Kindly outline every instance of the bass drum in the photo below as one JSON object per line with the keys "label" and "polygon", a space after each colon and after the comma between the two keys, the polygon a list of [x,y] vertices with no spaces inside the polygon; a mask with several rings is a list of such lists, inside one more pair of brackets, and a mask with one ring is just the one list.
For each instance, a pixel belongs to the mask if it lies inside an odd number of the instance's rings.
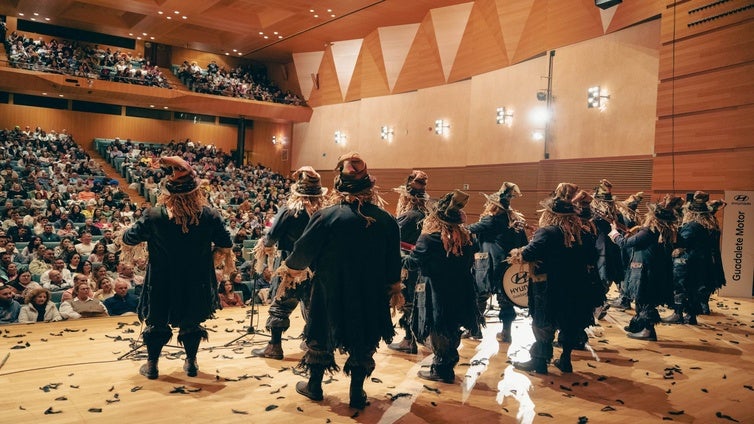
{"label": "bass drum", "polygon": [[505,273],[502,280],[503,291],[510,301],[520,307],[528,308],[529,267],[525,265],[511,265]]}

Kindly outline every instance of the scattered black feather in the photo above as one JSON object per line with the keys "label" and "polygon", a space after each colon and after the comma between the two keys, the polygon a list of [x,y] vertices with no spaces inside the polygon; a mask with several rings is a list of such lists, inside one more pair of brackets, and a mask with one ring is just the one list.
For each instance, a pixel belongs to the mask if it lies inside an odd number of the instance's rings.
{"label": "scattered black feather", "polygon": [[587,366],[591,368],[596,368],[596,366],[588,362],[587,361]]}
{"label": "scattered black feather", "polygon": [[49,340],[45,338],[43,338],[39,339],[43,342],[47,342]]}
{"label": "scattered black feather", "polygon": [[63,412],[60,410],[54,410],[53,407],[50,407],[44,411],[45,416],[46,415],[53,414],[58,414]]}
{"label": "scattered black feather", "polygon": [[24,345],[16,345],[10,348],[13,349],[23,349],[27,347]]}
{"label": "scattered black feather", "polygon": [[427,390],[434,392],[438,394],[442,393],[441,392],[439,388],[434,388],[426,385],[426,384],[422,386]]}
{"label": "scattered black feather", "polygon": [[328,417],[326,420],[326,423],[331,423],[331,421]]}
{"label": "scattered black feather", "polygon": [[300,407],[295,408],[300,412],[303,412],[303,409]]}
{"label": "scattered black feather", "polygon": [[536,415],[545,417],[554,418],[553,415],[549,414],[550,413],[541,412]]}
{"label": "scattered black feather", "polygon": [[131,392],[136,392],[142,389],[144,387],[140,386],[135,386],[130,389]]}
{"label": "scattered black feather", "polygon": [[19,405],[19,409],[22,410],[26,410],[26,408],[23,408],[25,407]]}
{"label": "scattered black feather", "polygon": [[671,415],[682,415],[686,412],[684,410],[680,410],[678,411],[669,411],[667,412]]}
{"label": "scattered black feather", "polygon": [[394,401],[402,397],[409,397],[413,396],[409,393],[401,392],[403,393],[398,393],[394,395],[393,394],[390,398],[391,401]]}
{"label": "scattered black feather", "polygon": [[739,344],[739,342],[734,340],[731,340],[730,343],[737,344]]}
{"label": "scattered black feather", "polygon": [[70,385],[69,387],[72,388],[77,389],[81,386],[77,385]]}
{"label": "scattered black feather", "polygon": [[670,417],[663,416],[662,419],[664,421],[671,421],[674,420]]}
{"label": "scattered black feather", "polygon": [[744,385],[743,387],[749,390],[754,391],[754,387],[751,385]]}
{"label": "scattered black feather", "polygon": [[66,401],[69,399],[65,396],[61,396],[54,399],[56,401]]}
{"label": "scattered black feather", "polygon": [[705,393],[708,393],[708,390],[706,388],[702,388],[701,391]]}
{"label": "scattered black feather", "polygon": [[587,424],[589,420],[587,416],[582,416],[578,417],[578,424]]}
{"label": "scattered black feather", "polygon": [[727,375],[724,374],[722,377],[722,379],[727,379]]}
{"label": "scattered black feather", "polygon": [[235,415],[236,414],[248,415],[248,413],[249,412],[240,410],[232,409],[232,411]]}
{"label": "scattered black feather", "polygon": [[614,409],[613,407],[609,405],[604,407],[601,410],[602,412],[606,412],[615,411],[615,407]]}
{"label": "scattered black feather", "polygon": [[624,401],[623,401],[620,399],[616,399],[615,401],[620,404],[623,405],[625,404]]}
{"label": "scattered black feather", "polygon": [[666,390],[666,394],[670,394],[671,393],[671,389],[667,389],[669,390]]}
{"label": "scattered black feather", "polygon": [[572,386],[579,386],[580,384],[580,382],[574,382],[573,381]]}
{"label": "scattered black feather", "polygon": [[718,411],[717,413],[716,411],[716,417],[723,419],[729,420],[735,422],[740,422],[728,415],[721,413],[723,412]]}
{"label": "scattered black feather", "polygon": [[603,375],[601,376],[600,376],[596,379],[599,381],[604,381],[608,378],[607,377]]}
{"label": "scattered black feather", "polygon": [[277,371],[279,372],[283,372],[288,370],[289,369],[291,368],[287,367],[282,367]]}
{"label": "scattered black feather", "polygon": [[570,387],[562,385],[560,385],[560,389],[568,391],[572,391],[572,389]]}
{"label": "scattered black feather", "polygon": [[119,398],[116,398],[112,399],[108,399],[107,398],[106,403],[109,404],[120,402],[120,400]]}
{"label": "scattered black feather", "polygon": [[89,407],[88,412],[93,413],[100,413],[102,412],[102,408],[90,408]]}
{"label": "scattered black feather", "polygon": [[700,370],[703,368],[699,367],[695,366],[696,367],[690,367],[690,369],[695,370]]}
{"label": "scattered black feather", "polygon": [[[435,407],[437,406],[437,403],[433,401],[431,401],[431,405]],[[507,410],[506,408],[506,412],[508,412]],[[505,409],[504,407],[503,409]]]}
{"label": "scattered black feather", "polygon": [[108,390],[108,392],[112,392],[114,390],[114,386],[111,386]]}
{"label": "scattered black feather", "polygon": [[371,381],[374,383],[384,383],[379,378],[373,377],[372,376]]}
{"label": "scattered black feather", "polygon": [[275,390],[270,392],[270,394],[275,394],[280,393],[281,389],[282,388],[279,388]]}
{"label": "scattered black feather", "polygon": [[349,418],[354,419],[359,416],[359,412],[358,411],[356,412]]}
{"label": "scattered black feather", "polygon": [[260,383],[260,387],[272,387],[271,384],[266,383],[262,383],[261,385]]}
{"label": "scattered black feather", "polygon": [[277,408],[278,408],[278,406],[273,404],[269,405],[265,408],[265,411],[271,411]]}

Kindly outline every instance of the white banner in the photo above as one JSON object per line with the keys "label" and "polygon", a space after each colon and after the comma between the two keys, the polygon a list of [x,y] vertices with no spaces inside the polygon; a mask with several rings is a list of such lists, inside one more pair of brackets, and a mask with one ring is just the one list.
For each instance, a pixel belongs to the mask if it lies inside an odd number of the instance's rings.
{"label": "white banner", "polygon": [[720,295],[735,297],[754,297],[754,208],[751,204],[754,200],[754,191],[743,191],[725,190],[725,198],[727,205],[724,209],[724,214],[721,253],[727,284],[720,291]]}

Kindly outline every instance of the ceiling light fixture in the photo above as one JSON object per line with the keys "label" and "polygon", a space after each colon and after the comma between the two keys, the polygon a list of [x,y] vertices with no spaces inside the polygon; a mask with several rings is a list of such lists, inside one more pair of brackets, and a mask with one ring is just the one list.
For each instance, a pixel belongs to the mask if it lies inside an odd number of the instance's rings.
{"label": "ceiling light fixture", "polygon": [[160,15],[163,15],[165,13],[162,11],[158,11],[159,16]]}
{"label": "ceiling light fixture", "polygon": [[171,16],[167,16],[166,19],[168,20],[172,20],[172,17]]}
{"label": "ceiling light fixture", "polygon": [[20,12],[17,14],[20,16],[25,16],[24,13]]}

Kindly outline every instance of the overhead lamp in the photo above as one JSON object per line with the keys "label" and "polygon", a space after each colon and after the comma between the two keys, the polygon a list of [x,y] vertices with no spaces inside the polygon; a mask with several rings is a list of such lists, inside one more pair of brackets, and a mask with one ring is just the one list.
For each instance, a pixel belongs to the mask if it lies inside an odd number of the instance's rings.
{"label": "overhead lamp", "polygon": [[277,138],[274,134],[271,138],[272,144],[275,145],[276,145],[278,141],[277,142]]}
{"label": "overhead lamp", "polygon": [[496,108],[496,123],[499,124],[510,126],[512,123],[513,111],[509,108],[501,107]]}
{"label": "overhead lamp", "polygon": [[537,129],[532,131],[531,136],[533,140],[537,141],[541,141],[545,139],[545,131],[541,129]]}
{"label": "overhead lamp", "polygon": [[439,119],[435,121],[435,125],[434,129],[436,134],[441,135],[445,134],[450,127],[450,124],[446,121],[442,119]]}
{"label": "overhead lamp", "polygon": [[598,108],[603,111],[606,108],[607,102],[610,97],[607,93],[607,90],[603,89],[599,86],[593,86],[588,89],[587,108]]}
{"label": "overhead lamp", "polygon": [[342,131],[335,131],[334,136],[334,140],[336,144],[338,144],[345,145],[346,143],[347,138],[346,134]]}
{"label": "overhead lamp", "polygon": [[393,129],[387,126],[381,126],[380,129],[380,138],[384,140],[388,140],[392,138],[394,131]]}

